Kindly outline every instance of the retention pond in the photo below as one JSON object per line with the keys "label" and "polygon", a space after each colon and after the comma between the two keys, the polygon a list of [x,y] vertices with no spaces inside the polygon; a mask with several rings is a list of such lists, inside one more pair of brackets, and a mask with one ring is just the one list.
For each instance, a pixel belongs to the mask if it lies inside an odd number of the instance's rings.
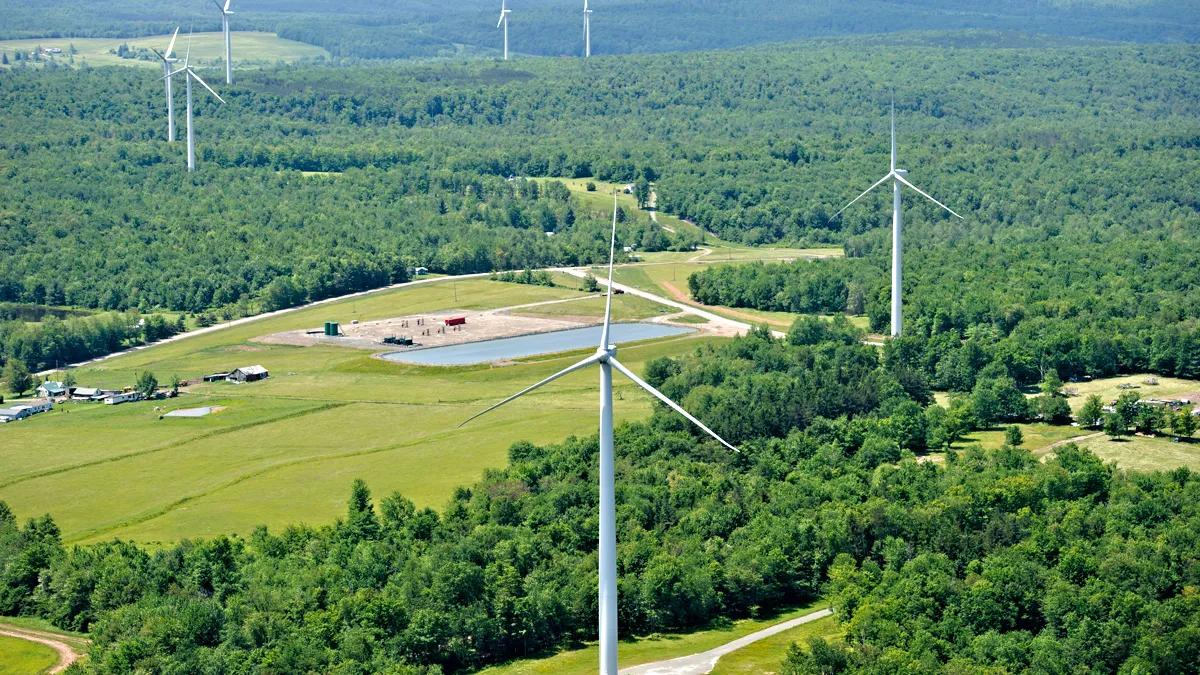
{"label": "retention pond", "polygon": [[[425,365],[465,365],[567,351],[599,346],[602,330],[600,326],[587,327],[476,342],[387,353],[381,358],[392,361]],[[693,329],[654,323],[620,323],[611,325],[610,342],[615,344],[680,335],[693,332]]]}

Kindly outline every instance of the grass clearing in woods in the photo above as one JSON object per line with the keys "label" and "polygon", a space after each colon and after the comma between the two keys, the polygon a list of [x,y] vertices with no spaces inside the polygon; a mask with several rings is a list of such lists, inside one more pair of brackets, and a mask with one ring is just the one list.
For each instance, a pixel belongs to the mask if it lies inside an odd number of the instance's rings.
{"label": "grass clearing in woods", "polygon": [[[505,466],[508,446],[519,440],[547,443],[596,432],[595,372],[579,372],[563,378],[461,430],[455,427],[471,414],[570,364],[571,355],[535,357],[510,366],[422,367],[385,362],[359,350],[331,345],[304,347],[258,344],[252,338],[284,330],[321,326],[324,321],[367,320],[451,309],[486,309],[585,295],[581,291],[473,279],[410,286],[314,307],[130,353],[72,371],[81,387],[130,385],[146,369],[167,383],[173,374],[188,379],[253,363],[268,367],[271,378],[243,386],[221,382],[191,386],[180,399],[119,405],[70,404],[0,429],[0,444],[16,450],[0,458],[0,498],[19,514],[51,513],[69,543],[119,538],[150,542],[237,533],[245,536],[261,523],[276,530],[293,523],[323,524],[343,515],[352,479],[362,477],[379,497],[396,489],[419,505],[441,507],[455,487],[476,482],[484,469]],[[689,336],[624,345],[623,361],[638,372],[648,359],[690,353],[705,337]],[[617,421],[644,418],[652,411],[649,396],[622,378],[615,379]],[[220,413],[196,419],[158,419],[166,409],[227,405]],[[645,301],[620,298],[618,316]]]}
{"label": "grass clearing in woods", "polygon": [[47,645],[4,635],[0,635],[0,675],[39,675],[49,670],[59,662],[59,656],[56,650]]}
{"label": "grass clearing in woods", "polygon": [[[824,601],[816,601],[805,606],[767,617],[734,621],[684,634],[666,633],[621,640],[618,644],[618,660],[622,668],[704,652],[775,624],[808,614],[828,606]],[[543,658],[519,659],[506,664],[478,671],[480,675],[594,675],[598,661],[598,647],[596,643],[590,643],[583,648],[565,651]],[[739,652],[734,652],[723,658],[729,658]]]}
{"label": "grass clearing in woods", "polygon": [[[28,66],[40,67],[51,60],[59,66],[80,67],[84,62],[93,67],[116,65],[162,69],[162,61],[120,57],[110,52],[126,43],[132,51],[138,48],[165,50],[170,43],[171,34],[130,38],[80,38],[76,37],[0,40],[0,51],[9,55],[10,67],[15,65],[13,56],[16,50],[28,55],[39,47],[43,49],[56,48],[62,49],[62,53],[42,57],[41,63],[30,59]],[[330,58],[329,53],[321,47],[278,37],[275,33],[233,31],[231,36],[234,68],[273,64],[279,61],[290,62],[306,59]],[[224,58],[224,38],[221,32],[194,33],[191,37],[191,59],[195,66],[214,66]],[[176,56],[182,59],[187,50],[189,38],[184,25],[175,44]],[[214,83],[201,70],[201,75],[213,86],[225,83],[222,76]],[[72,43],[77,51],[74,66],[70,64],[70,47]]]}

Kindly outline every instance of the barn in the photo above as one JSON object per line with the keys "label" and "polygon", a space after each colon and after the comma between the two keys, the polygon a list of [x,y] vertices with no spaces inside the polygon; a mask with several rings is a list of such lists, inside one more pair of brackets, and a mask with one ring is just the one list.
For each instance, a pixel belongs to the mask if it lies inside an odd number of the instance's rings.
{"label": "barn", "polygon": [[241,383],[252,382],[265,379],[269,376],[267,369],[260,365],[254,365],[236,369],[228,375],[227,381],[232,382]]}

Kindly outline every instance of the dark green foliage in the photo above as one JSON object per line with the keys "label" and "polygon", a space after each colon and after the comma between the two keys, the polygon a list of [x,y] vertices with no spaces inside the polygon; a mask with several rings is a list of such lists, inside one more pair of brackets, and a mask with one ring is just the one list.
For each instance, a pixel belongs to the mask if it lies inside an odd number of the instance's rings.
{"label": "dark green foliage", "polygon": [[33,379],[28,369],[22,361],[18,360],[11,360],[6,365],[3,372],[3,376],[7,385],[8,391],[20,396],[26,391],[33,387]]}
{"label": "dark green foliage", "polygon": [[138,376],[135,388],[136,391],[144,396],[148,397],[155,393],[158,386],[158,382],[152,371],[142,371]]}
{"label": "dark green foliage", "polygon": [[1020,447],[1023,443],[1023,434],[1019,426],[1012,425],[1005,428],[1005,444],[1012,447]]}
{"label": "dark green foliage", "polygon": [[[691,358],[651,362],[646,377],[689,399],[739,400],[752,420],[776,410],[771,396],[743,398],[743,391],[785,386],[803,400],[810,386],[835,418],[795,414],[796,425],[745,437],[737,456],[699,435],[669,410],[617,429],[617,507],[623,633],[682,629],[809,600],[828,589],[854,649],[817,641],[789,653],[785,673],[876,672],[899,660],[972,672],[991,666],[1029,674],[1048,649],[1072,672],[1085,664],[1107,674],[1147,661],[1187,674],[1200,618],[1194,590],[1200,580],[1200,476],[1184,469],[1167,475],[1119,475],[1087,452],[1065,445],[1045,464],[1019,448],[950,452],[945,467],[913,461],[902,440],[963,409],[923,414],[867,347],[835,343],[791,347],[760,331]],[[488,471],[476,485],[458,489],[442,511],[420,510],[396,493],[374,505],[366,483],[354,481],[345,520],[318,529],[298,525],[274,534],[260,527],[249,538],[188,542],[150,552],[121,541],[64,550],[48,517],[19,528],[9,509],[0,503],[0,612],[42,616],[65,628],[90,631],[95,644],[89,667],[96,673],[173,672],[457,672],[595,637],[595,536],[597,440],[595,436],[551,446],[512,445],[507,469]],[[831,393],[841,379],[880,397],[851,412]],[[738,425],[709,410],[699,416],[726,433],[738,433]],[[1095,631],[1106,630],[1105,649],[1096,648]]]}

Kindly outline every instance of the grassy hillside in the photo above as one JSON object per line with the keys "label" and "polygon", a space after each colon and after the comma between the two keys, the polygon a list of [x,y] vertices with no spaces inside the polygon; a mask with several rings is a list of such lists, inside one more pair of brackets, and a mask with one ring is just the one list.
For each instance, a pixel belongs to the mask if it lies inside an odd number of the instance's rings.
{"label": "grassy hillside", "polygon": [[[61,54],[51,54],[26,63],[31,66],[42,67],[51,63],[57,66],[81,67],[85,64],[94,67],[112,65],[132,66],[162,69],[162,63],[150,50],[166,51],[171,39],[171,34],[130,38],[85,38],[79,37],[0,40],[0,53],[7,53],[10,61],[9,67],[14,67],[14,52],[21,51],[27,56],[41,49],[59,48],[63,50]],[[328,52],[319,47],[281,38],[272,33],[233,31],[232,36],[234,68],[239,68],[329,58]],[[224,60],[224,39],[220,32],[207,32],[190,35],[191,61],[196,66],[211,66]],[[189,37],[185,25],[176,42],[175,55],[182,60],[189,46]],[[123,44],[140,57],[123,59],[115,53]]]}
{"label": "grassy hillside", "polygon": [[[173,375],[188,378],[259,362],[273,373],[269,380],[251,385],[210,384],[191,387],[185,396],[167,403],[163,410],[224,405],[224,411],[199,419],[164,419],[151,401],[114,407],[70,403],[53,412],[0,428],[6,451],[0,459],[0,499],[24,513],[51,513],[69,542],[120,538],[151,542],[250,531],[255,524],[326,523],[344,511],[345,487],[354,477],[370,477],[379,490],[398,490],[420,505],[440,506],[456,486],[476,480],[484,469],[504,466],[508,446],[519,440],[549,442],[595,430],[594,372],[568,376],[483,421],[458,430],[456,425],[475,411],[569,364],[570,357],[532,359],[510,367],[423,368],[383,362],[353,348],[264,345],[251,340],[268,333],[322,325],[325,320],[368,320],[452,308],[475,310],[587,295],[578,291],[479,280],[435,283],[317,307],[148,349],[73,371],[82,386],[129,386],[140,371],[153,371],[164,383]],[[699,340],[691,337],[623,347],[623,361],[639,371],[646,360],[693,351]],[[649,414],[649,399],[627,381],[617,380],[618,419],[637,419]],[[616,298],[615,315],[632,319],[652,313],[645,300]],[[595,300],[582,300],[576,315],[595,314]]]}

